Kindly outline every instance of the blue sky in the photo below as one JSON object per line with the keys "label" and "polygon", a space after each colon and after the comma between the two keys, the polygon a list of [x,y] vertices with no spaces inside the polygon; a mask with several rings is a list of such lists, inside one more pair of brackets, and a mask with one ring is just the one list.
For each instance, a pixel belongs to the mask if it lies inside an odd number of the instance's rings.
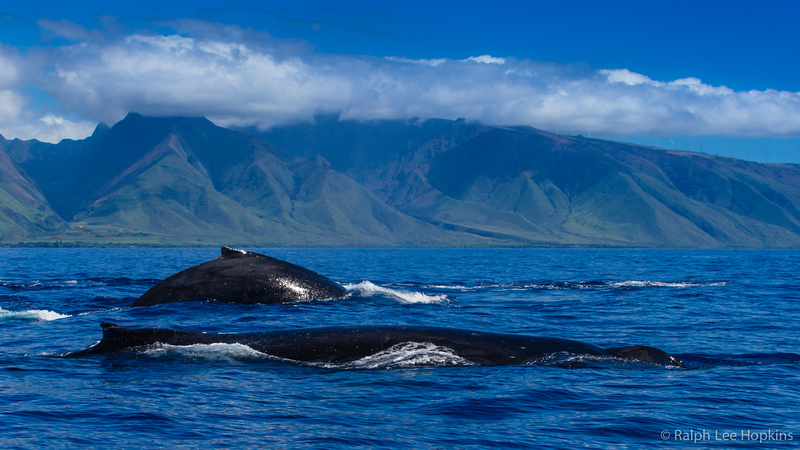
{"label": "blue sky", "polygon": [[343,117],[358,119],[420,117],[466,118],[493,124],[522,124],[564,133],[589,135],[771,162],[800,162],[800,58],[800,32],[795,32],[800,3],[792,1],[686,1],[656,2],[612,1],[410,1],[398,2],[350,1],[217,1],[165,2],[37,1],[0,3],[0,133],[7,138],[53,140],[85,137],[98,122],[114,123],[130,111],[156,115],[204,115],[222,126],[268,126],[312,119],[319,112],[341,112]]}

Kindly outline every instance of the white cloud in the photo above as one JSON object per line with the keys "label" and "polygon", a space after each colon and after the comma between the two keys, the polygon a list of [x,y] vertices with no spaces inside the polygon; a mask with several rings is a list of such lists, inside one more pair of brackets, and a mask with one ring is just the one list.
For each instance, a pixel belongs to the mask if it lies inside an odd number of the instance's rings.
{"label": "white cloud", "polygon": [[467,58],[466,61],[470,61],[487,64],[496,64],[500,65],[505,64],[506,60],[504,58],[494,57],[490,55],[482,55],[475,57],[475,56]]}
{"label": "white cloud", "polygon": [[632,86],[644,84],[658,84],[648,77],[638,73],[632,72],[627,69],[622,69],[608,70],[604,69],[597,72],[604,75],[605,75],[610,83],[620,83]]}
{"label": "white cloud", "polygon": [[73,120],[66,117],[47,114],[39,116],[30,108],[29,101],[26,97],[16,92],[3,90],[0,93],[0,135],[8,139],[17,138],[25,140],[36,139],[45,142],[57,142],[63,139],[81,139],[90,135],[97,123],[86,120]]}
{"label": "white cloud", "polygon": [[49,37],[62,37],[74,41],[82,41],[98,39],[102,36],[100,31],[91,31],[82,25],[66,20],[55,21],[47,18],[43,18],[36,21],[41,29],[50,35]]}
{"label": "white cloud", "polygon": [[5,59],[0,54],[0,87],[9,87],[17,83],[18,76],[18,72],[14,64],[9,61]]}
{"label": "white cloud", "polygon": [[19,54],[14,48],[6,46],[0,43],[0,90],[5,89],[12,89],[18,87],[20,76],[20,71],[21,63]]}
{"label": "white cloud", "polygon": [[386,57],[387,60],[396,62],[401,63],[410,63],[424,65],[434,67],[438,66],[448,61],[448,60],[443,58],[435,59],[412,59],[396,57]]}
{"label": "white cloud", "polygon": [[[66,46],[39,49],[26,59],[0,52],[0,132],[19,138],[37,132],[50,136],[62,131],[65,137],[90,132],[89,124],[101,121],[113,123],[132,110],[143,114],[206,116],[220,125],[255,125],[264,127],[300,120],[311,120],[318,112],[341,112],[342,117],[359,119],[423,117],[468,118],[494,124],[524,124],[542,128],[614,134],[769,136],[800,136],[800,93],[770,90],[737,92],[723,86],[710,86],[695,77],[662,82],[626,69],[602,70],[484,55],[458,60],[316,54],[292,41],[285,44],[266,35],[251,35],[231,27],[215,28],[205,23],[182,35],[135,34],[116,40],[97,39]],[[27,80],[36,89],[47,92],[54,101],[49,110],[40,112],[20,89],[20,80]]]}
{"label": "white cloud", "polygon": [[0,135],[6,138],[35,139],[50,142],[56,142],[64,138],[84,138],[94,130],[96,122],[83,119],[74,120],[64,117],[37,112],[29,95],[23,94],[22,89],[29,78],[30,64],[17,52],[13,49],[0,44]]}
{"label": "white cloud", "polygon": [[19,114],[24,104],[24,98],[18,93],[8,90],[0,90],[0,122],[7,123],[14,120]]}

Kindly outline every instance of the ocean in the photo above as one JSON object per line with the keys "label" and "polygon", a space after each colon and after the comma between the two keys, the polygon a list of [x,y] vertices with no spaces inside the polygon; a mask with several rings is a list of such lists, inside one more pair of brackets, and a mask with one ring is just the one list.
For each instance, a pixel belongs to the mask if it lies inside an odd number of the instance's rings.
{"label": "ocean", "polygon": [[[243,305],[206,301],[135,308],[129,304],[163,278],[219,255],[219,249],[0,249],[0,448],[341,448],[364,447],[439,448],[591,448],[793,446],[800,440],[800,275],[800,250],[454,249],[250,249],[306,267],[343,284],[349,293],[341,299],[264,305]],[[419,345],[344,366],[302,364],[271,357],[242,345],[157,346],[119,354],[64,358],[59,355],[91,346],[100,339],[103,321],[130,327],[156,327],[216,333],[264,331],[340,325],[426,325],[574,339],[610,348],[637,344],[657,347],[684,361],[689,370],[562,353],[532,365],[482,366],[466,364],[441,349]]]}

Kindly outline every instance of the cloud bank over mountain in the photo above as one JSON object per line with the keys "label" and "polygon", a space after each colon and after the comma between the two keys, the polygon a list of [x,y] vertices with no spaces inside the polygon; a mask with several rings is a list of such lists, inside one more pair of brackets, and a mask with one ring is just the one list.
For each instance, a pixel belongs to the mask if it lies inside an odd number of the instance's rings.
{"label": "cloud bank over mountain", "polygon": [[131,111],[158,116],[205,116],[222,126],[256,126],[263,129],[280,124],[312,120],[315,114],[326,112],[341,113],[342,118],[365,120],[415,117],[466,118],[491,124],[526,125],[569,132],[664,136],[679,135],[717,135],[757,137],[800,137],[800,93],[772,90],[735,91],[724,86],[711,86],[696,78],[660,81],[624,68],[602,68],[510,58],[499,55],[477,55],[464,59],[411,59],[389,55],[382,57],[318,53],[308,43],[277,39],[263,32],[194,21],[171,22],[164,32],[102,33],[63,21],[45,21],[39,26],[64,43],[22,50],[0,45],[0,131],[5,137],[48,140],[86,137],[97,122],[115,123]]}

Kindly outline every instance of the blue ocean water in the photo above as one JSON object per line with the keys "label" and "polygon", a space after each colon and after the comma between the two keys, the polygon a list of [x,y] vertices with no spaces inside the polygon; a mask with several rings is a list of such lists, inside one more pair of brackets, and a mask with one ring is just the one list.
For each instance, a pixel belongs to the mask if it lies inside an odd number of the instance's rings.
{"label": "blue ocean water", "polygon": [[[216,257],[220,249],[0,249],[0,447],[5,448],[58,448],[377,447],[538,448],[682,446],[728,447],[732,445],[793,446],[800,440],[800,352],[798,322],[800,315],[800,250],[405,249],[251,249],[310,268],[344,284],[350,293],[343,299],[267,305],[237,305],[206,301],[141,308],[128,307],[138,296],[167,275]],[[160,327],[209,332],[247,332],[335,325],[386,324],[429,325],[569,338],[609,347],[639,344],[658,347],[683,360],[691,370],[562,356],[544,364],[494,367],[464,365],[425,346],[344,367],[301,365],[268,357],[241,345],[161,347],[124,354],[65,359],[57,355],[87,347],[100,339],[102,321],[133,327]]]}

